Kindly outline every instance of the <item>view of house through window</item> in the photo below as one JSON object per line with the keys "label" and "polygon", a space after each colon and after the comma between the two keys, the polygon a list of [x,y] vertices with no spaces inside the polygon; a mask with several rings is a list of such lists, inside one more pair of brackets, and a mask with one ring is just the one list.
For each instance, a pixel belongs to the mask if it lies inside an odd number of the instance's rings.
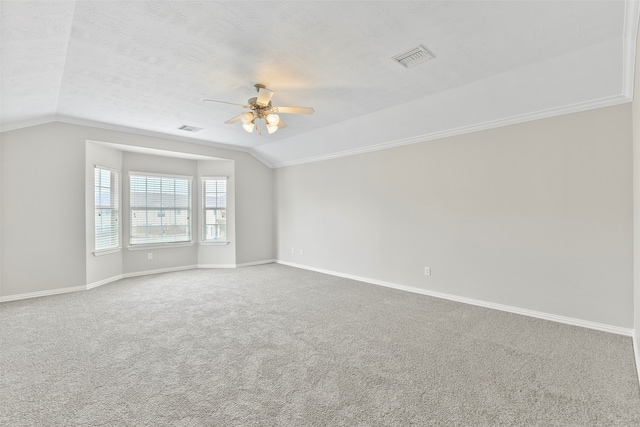
{"label": "view of house through window", "polygon": [[117,249],[119,248],[119,192],[118,171],[98,166],[94,168],[95,204],[95,251],[103,251]]}
{"label": "view of house through window", "polygon": [[191,241],[191,177],[157,176],[130,172],[130,245],[165,243],[187,242]]}
{"label": "view of house through window", "polygon": [[227,181],[226,177],[212,177],[210,178],[203,178],[203,182],[204,234],[203,239],[206,241],[227,241]]}

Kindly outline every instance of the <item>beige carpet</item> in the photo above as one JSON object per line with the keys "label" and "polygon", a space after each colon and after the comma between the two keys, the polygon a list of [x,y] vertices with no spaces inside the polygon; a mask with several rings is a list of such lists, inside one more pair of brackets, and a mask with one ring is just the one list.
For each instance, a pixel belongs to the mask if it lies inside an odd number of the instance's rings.
{"label": "beige carpet", "polygon": [[640,392],[629,338],[398,291],[274,264],[231,270],[195,270],[121,280],[89,291],[0,304],[0,426],[122,426],[267,426],[484,425],[640,426]]}

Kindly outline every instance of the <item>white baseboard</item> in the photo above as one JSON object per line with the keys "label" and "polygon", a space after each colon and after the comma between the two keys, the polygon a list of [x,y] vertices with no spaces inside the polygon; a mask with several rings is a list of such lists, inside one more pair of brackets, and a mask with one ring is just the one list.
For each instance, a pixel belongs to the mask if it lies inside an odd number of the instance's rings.
{"label": "white baseboard", "polygon": [[202,268],[229,268],[246,267],[256,265],[266,264],[276,262],[272,259],[239,264],[201,264],[151,270],[127,273],[115,276],[90,283],[85,286],[79,286],[55,289],[4,296],[0,296],[0,303],[45,296],[88,290],[125,278],[135,277],[156,274]]}
{"label": "white baseboard", "polygon": [[[280,264],[358,281],[391,288],[458,302],[503,311],[566,324],[576,326],[633,337],[635,333],[633,329],[626,328],[579,319],[551,314],[522,308],[473,299],[450,294],[427,290],[419,288],[348,274],[333,271],[280,260],[275,261]],[[636,350],[636,358],[638,354]]]}
{"label": "white baseboard", "polygon": [[270,259],[268,260],[264,260],[238,264],[235,266],[239,268],[243,267],[247,267],[251,266],[267,264],[274,263],[277,261],[274,259]]}
{"label": "white baseboard", "polygon": [[189,265],[187,266],[183,266],[167,268],[152,270],[141,271],[128,273],[123,274],[122,277],[125,278],[135,277],[156,274],[187,270],[195,269],[199,267],[196,265]]}
{"label": "white baseboard", "polygon": [[635,330],[633,336],[632,335],[633,341],[633,346],[635,358],[635,363],[638,376],[639,386],[640,384],[640,349],[638,341],[638,335],[639,331]]}
{"label": "white baseboard", "polygon": [[88,284],[86,286],[86,290],[88,290],[110,283],[121,279],[124,277],[121,273],[120,275],[115,276]]}
{"label": "white baseboard", "polygon": [[187,270],[198,268],[228,268],[245,267],[266,264],[275,262],[280,264],[372,284],[415,293],[493,309],[499,310],[586,328],[632,337],[638,375],[640,382],[640,353],[636,331],[626,328],[562,316],[516,307],[463,297],[456,295],[427,290],[419,288],[338,272],[285,261],[272,259],[239,264],[203,264],[142,271],[122,274],[81,286],[63,288],[12,295],[0,297],[0,302],[5,302],[66,293],[92,289],[124,278]]}
{"label": "white baseboard", "polygon": [[85,286],[79,286],[63,288],[59,288],[50,290],[18,294],[0,297],[0,303],[3,302],[13,301],[32,298],[75,292],[88,290],[122,279],[124,275],[118,275],[113,277],[90,283]]}
{"label": "white baseboard", "polygon": [[251,262],[247,263],[237,264],[198,264],[197,268],[202,268],[206,269],[213,268],[240,268],[252,266],[259,265],[267,264],[276,262],[275,258],[268,260],[264,260]]}
{"label": "white baseboard", "polygon": [[202,269],[211,269],[220,268],[224,269],[235,268],[237,267],[236,264],[199,264],[198,263],[197,268]]}
{"label": "white baseboard", "polygon": [[84,286],[79,286],[63,288],[59,288],[50,290],[11,295],[2,297],[0,297],[0,303],[5,302],[32,298],[81,291],[89,290],[124,278],[155,274],[175,271],[186,270],[196,268],[196,266],[185,266],[183,267],[178,267],[155,270],[127,273],[115,276],[90,283]]}
{"label": "white baseboard", "polygon": [[13,301],[32,298],[39,297],[48,296],[66,293],[87,290],[86,286],[77,286],[73,287],[58,288],[51,290],[31,292],[27,293],[17,294],[5,296],[0,297],[0,302],[4,302]]}

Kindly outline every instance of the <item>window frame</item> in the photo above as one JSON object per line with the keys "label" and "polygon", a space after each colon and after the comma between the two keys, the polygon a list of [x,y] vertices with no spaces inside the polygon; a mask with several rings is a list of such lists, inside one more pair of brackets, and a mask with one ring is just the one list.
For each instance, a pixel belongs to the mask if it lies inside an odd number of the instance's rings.
{"label": "window frame", "polygon": [[[135,250],[149,248],[172,247],[189,246],[193,244],[193,210],[192,206],[193,190],[193,176],[167,174],[150,172],[128,171],[129,181],[129,241],[128,250]],[[174,219],[182,211],[187,210],[187,232],[184,234],[188,237],[184,240],[154,241],[133,242],[134,237],[133,232],[135,227],[134,222],[134,210],[159,211],[174,211]],[[175,184],[177,180],[186,181],[188,194],[186,198],[187,205],[164,207],[150,206],[148,202],[143,206],[134,205],[132,190],[133,189],[132,182],[133,177],[149,179],[154,178],[164,180],[174,180],[174,188],[173,192],[175,198],[176,194]],[[149,194],[147,180],[145,194]],[[158,236],[167,236],[172,234],[162,234]],[[173,226],[178,226],[178,224],[173,224]],[[146,238],[149,239],[149,233]]]}
{"label": "window frame", "polygon": [[[202,228],[201,235],[201,244],[221,245],[225,245],[229,243],[228,227],[229,223],[228,212],[229,208],[228,203],[228,199],[229,191],[228,193],[229,178],[226,176],[201,176],[201,211],[202,219],[200,222]],[[207,239],[207,210],[220,211],[224,211],[225,227],[224,238],[216,239]],[[206,199],[207,193],[207,181],[225,181],[225,186],[224,197],[225,203],[224,208],[216,207],[208,207]]]}
{"label": "window frame", "polygon": [[[121,193],[120,170],[96,164],[95,163],[94,168],[94,248],[93,255],[98,256],[117,252],[121,250],[121,212],[120,208],[121,204]],[[98,238],[98,217],[103,215],[104,210],[111,210],[110,217],[115,224],[115,231],[112,225],[109,240],[116,242],[108,246],[99,247],[99,242],[103,240]],[[98,184],[97,179],[97,171],[105,171],[110,173],[110,201],[109,205],[98,205],[99,198],[96,190],[99,188],[108,188]],[[100,184],[102,183],[102,178],[100,178]]]}

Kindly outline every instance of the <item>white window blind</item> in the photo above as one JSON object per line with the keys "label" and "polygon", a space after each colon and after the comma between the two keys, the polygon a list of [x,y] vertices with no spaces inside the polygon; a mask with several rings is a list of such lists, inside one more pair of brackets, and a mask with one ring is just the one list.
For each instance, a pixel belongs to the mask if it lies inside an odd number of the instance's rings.
{"label": "white window blind", "polygon": [[181,178],[164,176],[140,175],[130,173],[130,216],[131,220],[130,245],[186,242],[191,241],[191,179],[186,177]]}
{"label": "white window blind", "polygon": [[94,169],[95,199],[95,252],[117,249],[119,248],[119,188],[118,171],[98,166]]}
{"label": "white window blind", "polygon": [[217,177],[215,178],[203,178],[203,206],[204,210],[203,214],[204,222],[204,241],[227,241],[227,181],[226,177]]}

